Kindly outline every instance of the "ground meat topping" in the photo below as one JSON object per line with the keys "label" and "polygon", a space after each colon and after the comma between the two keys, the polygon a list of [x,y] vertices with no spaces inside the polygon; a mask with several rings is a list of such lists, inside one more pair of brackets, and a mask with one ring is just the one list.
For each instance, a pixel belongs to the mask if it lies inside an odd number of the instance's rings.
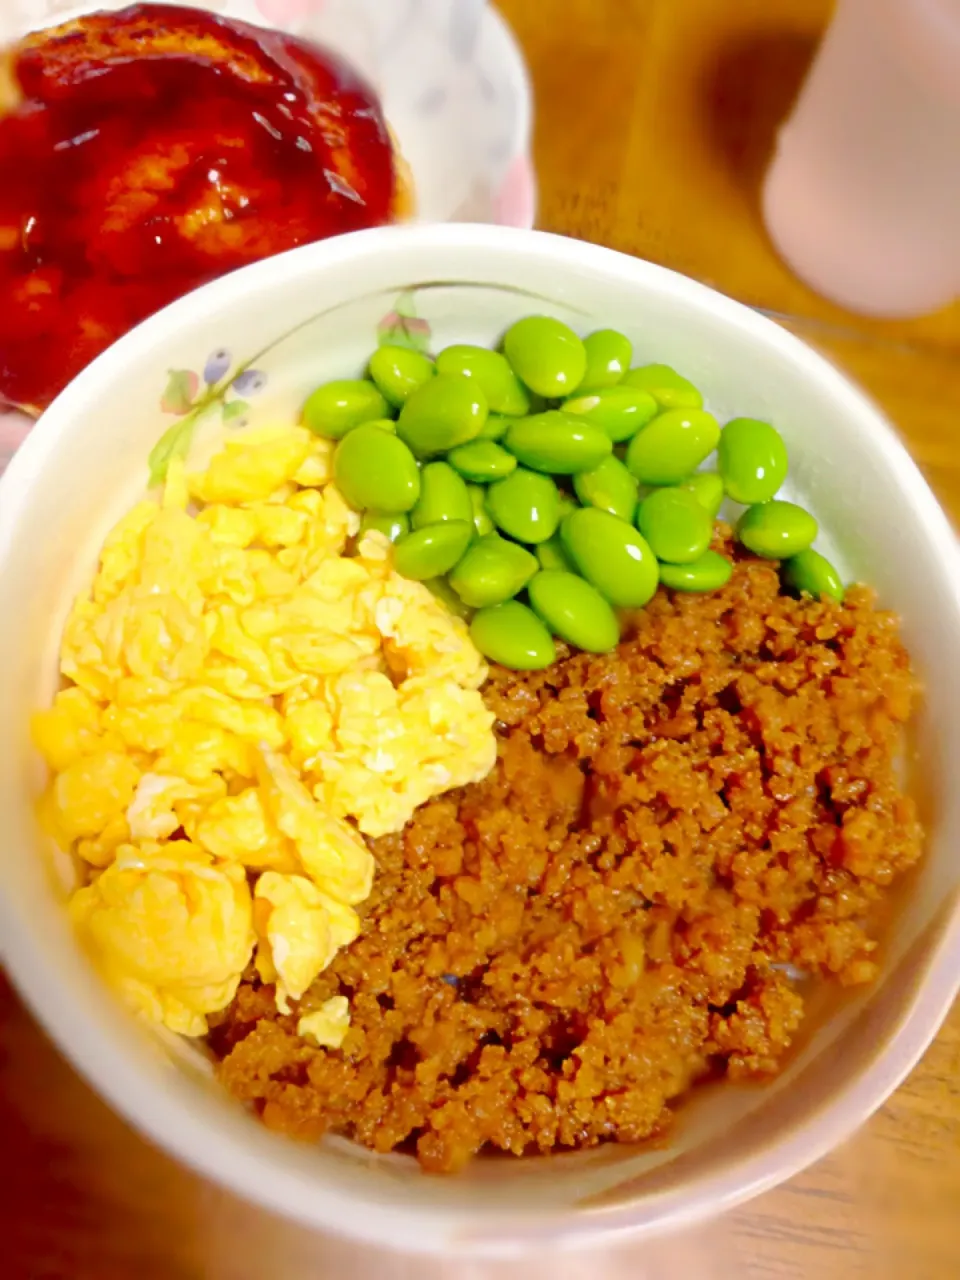
{"label": "ground meat topping", "polygon": [[825,980],[847,986],[871,981],[877,972],[877,934],[889,885],[921,855],[921,828],[896,769],[900,738],[917,692],[895,618],[874,608],[870,592],[854,587],[843,607],[781,596],[776,565],[744,558],[726,588],[706,596],[658,595],[614,654],[595,657],[562,650],[554,667],[531,674],[495,670],[484,693],[499,722],[499,760],[488,780],[424,805],[400,834],[373,842],[379,872],[359,940],[337,958],[301,1001],[301,1013],[340,993],[349,997],[353,1024],[341,1051],[315,1049],[296,1036],[297,1015],[278,1015],[270,989],[249,978],[210,1036],[221,1079],[238,1098],[254,1104],[270,1127],[310,1139],[334,1130],[381,1152],[409,1150],[431,1171],[452,1171],[484,1147],[523,1153],[645,1139],[667,1128],[673,1103],[701,1079],[768,1077],[780,1068],[812,994]]}

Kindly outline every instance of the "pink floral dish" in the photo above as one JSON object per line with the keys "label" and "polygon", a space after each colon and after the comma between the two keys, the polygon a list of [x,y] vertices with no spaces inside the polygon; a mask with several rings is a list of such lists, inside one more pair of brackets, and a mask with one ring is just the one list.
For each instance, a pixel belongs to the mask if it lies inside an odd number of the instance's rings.
{"label": "pink floral dish", "polygon": [[[534,226],[537,186],[530,156],[532,103],[529,77],[517,43],[495,8],[484,0],[306,0],[199,0],[193,6],[314,39],[342,55],[362,72],[379,92],[387,117],[413,174],[418,221],[491,223],[527,228]],[[0,7],[0,44],[11,43],[29,31],[55,25],[83,13],[124,8],[130,0],[94,0],[82,5],[56,0],[9,0]],[[32,426],[32,418],[0,407],[0,475]]]}

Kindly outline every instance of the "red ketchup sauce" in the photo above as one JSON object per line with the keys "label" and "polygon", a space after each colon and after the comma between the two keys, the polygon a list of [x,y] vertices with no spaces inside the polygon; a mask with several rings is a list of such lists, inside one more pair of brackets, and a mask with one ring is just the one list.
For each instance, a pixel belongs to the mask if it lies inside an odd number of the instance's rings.
{"label": "red ketchup sauce", "polygon": [[391,221],[397,194],[392,146],[377,99],[338,58],[304,41],[192,9],[163,5],[136,5],[117,13],[92,15],[60,28],[28,37],[13,51],[10,65],[21,100],[0,122],[0,401],[40,411],[94,357],[133,326],[182,294],[237,267],[308,242]]}

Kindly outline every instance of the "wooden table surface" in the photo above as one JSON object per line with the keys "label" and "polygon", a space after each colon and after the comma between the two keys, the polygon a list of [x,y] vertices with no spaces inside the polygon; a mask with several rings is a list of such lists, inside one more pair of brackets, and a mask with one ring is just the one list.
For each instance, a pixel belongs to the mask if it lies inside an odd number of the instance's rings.
{"label": "wooden table surface", "polygon": [[[666,263],[774,314],[849,370],[886,407],[946,507],[960,519],[960,306],[911,323],[871,323],[845,313],[813,295],[778,262],[758,220],[757,187],[772,141],[830,11],[828,0],[501,0],[530,60],[538,101],[537,161],[541,187],[540,226]],[[451,1268],[368,1255],[306,1234],[203,1183],[145,1144],[92,1094],[57,1054],[0,979],[0,1275],[11,1280],[255,1280],[270,1275],[282,1280],[352,1276],[513,1276],[513,1269]],[[682,1280],[806,1280],[895,1280],[949,1280],[960,1268],[960,1012],[958,1008],[913,1076],[854,1140],[800,1177],[710,1227],[658,1246],[592,1259],[553,1259],[523,1267],[523,1275],[631,1277],[678,1277]]]}

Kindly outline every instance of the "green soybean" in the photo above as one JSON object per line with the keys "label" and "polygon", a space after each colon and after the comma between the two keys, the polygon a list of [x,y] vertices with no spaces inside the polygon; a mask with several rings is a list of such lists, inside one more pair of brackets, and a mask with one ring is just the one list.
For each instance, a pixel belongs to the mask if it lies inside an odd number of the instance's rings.
{"label": "green soybean", "polygon": [[369,510],[362,516],[359,532],[360,537],[369,532],[376,531],[387,537],[391,543],[395,543],[399,538],[410,532],[410,521],[407,515],[402,513],[392,513]]}
{"label": "green soybean", "polygon": [[400,576],[419,581],[423,581],[441,576],[449,572],[462,558],[474,535],[473,524],[465,521],[446,521],[441,523],[425,526],[408,534],[396,542],[394,550],[394,565]]}
{"label": "green soybean", "polygon": [[716,590],[724,586],[729,580],[732,574],[733,567],[730,561],[718,553],[708,549],[698,560],[681,565],[663,563],[660,567],[660,582],[672,590],[691,593],[702,593]]}
{"label": "green soybean", "polygon": [[717,472],[698,472],[688,478],[680,487],[685,490],[692,493],[709,514],[712,520],[716,519],[725,496],[723,482]]}
{"label": "green soybean", "polygon": [[333,478],[346,503],[360,511],[371,509],[389,513],[408,512],[415,506],[420,494],[420,474],[414,456],[402,440],[375,427],[362,425],[348,432],[340,441],[334,453]]}
{"label": "green soybean", "polygon": [[412,529],[418,529],[445,521],[466,521],[472,523],[474,518],[473,506],[468,489],[462,477],[447,462],[438,461],[424,464],[420,473],[420,496],[411,513]]}
{"label": "green soybean", "polygon": [[535,611],[555,635],[582,650],[595,653],[609,652],[618,644],[620,637],[619,623],[613,609],[596,588],[575,573],[543,569],[532,579],[528,588],[529,598]]}
{"label": "green soybean", "polygon": [[487,404],[482,392],[473,380],[454,375],[438,375],[410,394],[401,411],[397,428],[399,437],[408,445],[416,456],[424,458],[443,453],[476,437],[482,429],[488,414]]}
{"label": "green soybean", "polygon": [[501,414],[490,412],[476,439],[481,440],[487,439],[495,441],[500,441],[512,424],[516,421],[516,417],[511,417]]}
{"label": "green soybean", "polygon": [[305,402],[302,414],[304,425],[315,434],[328,439],[339,440],[354,428],[367,422],[387,416],[388,404],[373,382],[356,379],[330,381],[316,389]]}
{"label": "green soybean", "polygon": [[378,418],[362,424],[366,426],[371,426],[387,432],[391,434],[396,434],[396,424],[395,420],[388,418]]}
{"label": "green soybean", "polygon": [[613,386],[620,381],[629,369],[632,356],[632,345],[625,335],[613,329],[595,331],[583,340],[587,360],[585,372],[582,379],[582,386],[591,390]]}
{"label": "green soybean", "polygon": [[768,502],[749,507],[738,523],[736,533],[741,542],[757,556],[772,559],[788,559],[809,548],[817,536],[818,526],[814,517],[802,508],[790,502],[775,499]]}
{"label": "green soybean", "polygon": [[656,489],[640,503],[636,521],[638,528],[659,560],[675,564],[686,564],[698,560],[709,547],[713,530],[713,523],[710,515],[693,494],[680,488],[666,488]]}
{"label": "green soybean", "polygon": [[619,607],[643,607],[655,593],[658,581],[658,565],[653,552],[642,535],[629,524],[605,511],[592,508],[581,508],[564,518],[561,528],[561,537],[565,549],[581,574],[612,604]]}
{"label": "green soybean", "polygon": [[438,373],[473,378],[481,389],[491,411],[509,416],[522,416],[530,410],[530,396],[504,355],[480,346],[461,344],[446,348],[437,356],[436,367]]}
{"label": "green soybean", "polygon": [[504,337],[504,353],[518,376],[531,390],[547,398],[556,398],[570,396],[582,382],[587,366],[587,357],[584,344],[569,326],[551,317],[532,316],[520,320],[510,327]]}
{"label": "green soybean", "polygon": [[659,414],[631,440],[626,456],[626,466],[642,484],[663,485],[679,484],[695,471],[716,447],[720,436],[720,429],[714,417],[705,411],[694,409],[670,409]]}
{"label": "green soybean", "polygon": [[378,348],[371,357],[369,363],[369,375],[387,401],[396,407],[402,406],[413,392],[434,376],[436,371],[434,364],[427,356],[405,347],[388,344]]}
{"label": "green soybean", "polygon": [[532,469],[550,474],[572,474],[592,469],[612,453],[612,441],[602,429],[587,422],[559,411],[547,412],[518,420],[508,431],[503,441],[504,447],[517,457],[522,464]]}
{"label": "green soybean", "polygon": [[549,477],[521,467],[510,476],[490,486],[487,493],[486,507],[495,524],[505,533],[521,542],[535,544],[545,541],[555,533],[560,519],[559,494],[555,483]]}
{"label": "green soybean", "polygon": [[464,604],[474,608],[484,608],[510,599],[523,589],[538,570],[538,562],[530,552],[494,533],[475,541],[449,575],[449,585]]}
{"label": "green soybean", "polygon": [[546,668],[556,660],[556,648],[550,633],[532,610],[516,601],[510,601],[479,611],[470,623],[470,635],[476,647],[485,658],[514,670],[534,670]]}
{"label": "green soybean", "polygon": [[621,443],[630,439],[660,411],[657,403],[647,391],[626,386],[616,386],[599,390],[579,393],[563,403],[563,412],[577,416],[602,428],[614,443]]}
{"label": "green soybean", "polygon": [[506,477],[516,469],[517,461],[513,455],[492,440],[475,440],[451,450],[447,457],[447,462],[465,478],[479,484],[486,484]]}
{"label": "green soybean", "polygon": [[845,593],[840,575],[832,563],[811,547],[785,560],[783,567],[783,579],[787,586],[800,593],[805,593],[816,599],[828,598],[842,604]]}
{"label": "green soybean", "polygon": [[479,486],[471,484],[467,486],[470,495],[473,514],[472,518],[478,536],[482,537],[494,531],[494,525],[486,506],[486,491]]}
{"label": "green soybean", "polygon": [[631,369],[624,377],[623,384],[648,391],[662,409],[672,409],[679,408],[700,409],[703,405],[703,398],[697,387],[669,366],[662,364],[651,364]]}
{"label": "green soybean", "polygon": [[556,534],[551,538],[535,547],[535,553],[541,569],[546,570],[559,570],[567,572],[575,572],[575,567],[564,549],[560,535]]}
{"label": "green soybean", "polygon": [[774,497],[786,479],[788,467],[788,457],[786,447],[778,432],[768,423],[750,418],[736,418],[727,423],[721,433],[718,449],[718,467],[726,493],[738,503],[749,505],[766,502]]}
{"label": "green soybean", "polygon": [[443,604],[448,612],[469,622],[473,614],[473,610],[463,602],[449,584],[448,579],[444,577],[438,577],[423,582],[438,601]]}
{"label": "green soybean", "polygon": [[604,510],[632,524],[637,508],[639,495],[637,481],[618,458],[611,456],[606,458],[593,470],[575,475],[573,481],[576,494],[582,504]]}

